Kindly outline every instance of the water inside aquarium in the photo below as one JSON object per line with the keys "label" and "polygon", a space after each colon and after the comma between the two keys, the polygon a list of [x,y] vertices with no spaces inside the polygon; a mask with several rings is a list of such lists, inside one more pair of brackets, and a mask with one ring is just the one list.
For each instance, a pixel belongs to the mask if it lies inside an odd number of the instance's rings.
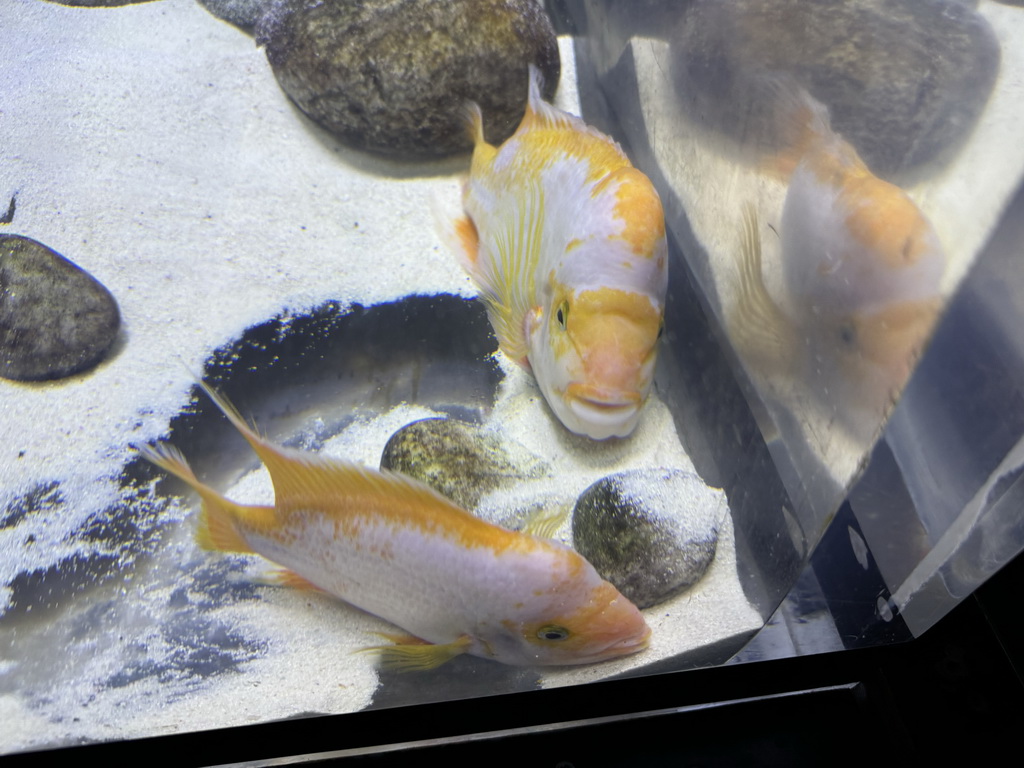
{"label": "water inside aquarium", "polygon": [[[525,104],[528,61],[553,104],[611,136],[653,184],[664,210],[668,272],[652,387],[629,434],[596,439],[570,427],[538,385],[548,365],[515,358],[455,247],[470,163],[466,132],[436,127],[465,117],[463,90],[442,101],[437,115],[398,104],[387,78],[386,40],[479,12],[486,4],[406,0],[404,27],[386,14],[334,62],[296,75],[343,20],[317,17],[300,40],[291,20],[330,5],[299,0],[162,0],[133,4],[8,0],[0,6],[0,611],[0,751],[9,752],[541,688],[742,661],[744,648],[776,615],[844,501],[860,520],[849,541],[859,560],[875,559],[887,587],[878,612],[902,612],[916,635],[1022,548],[1016,488],[1023,459],[1016,378],[1003,387],[957,379],[957,353],[1000,360],[1016,376],[1024,282],[1012,261],[987,260],[986,247],[1019,254],[1022,231],[1005,228],[1024,170],[1019,130],[1024,88],[1024,8],[1007,1],[753,0],[513,2],[533,47],[516,64],[473,58],[489,140],[488,99],[496,83],[515,82]],[[144,446],[174,446],[209,492],[257,509],[285,503],[284,470],[255,451],[198,381],[234,405],[258,445],[280,446],[289,468],[366,466],[410,473],[454,500],[449,503],[389,475],[381,496],[412,488],[432,505],[454,504],[541,547],[585,550],[602,576],[637,606],[650,634],[642,650],[580,665],[509,663],[458,647],[446,662],[412,637],[399,612],[389,621],[280,573],[294,536],[259,555],[209,549],[196,490],[143,458]],[[445,610],[465,596],[418,593],[452,564],[427,557],[416,572],[388,567],[411,614],[437,599]],[[577,178],[578,200],[548,196],[543,220],[601,229],[582,213],[593,189]],[[392,669],[388,644],[440,663],[428,670]],[[552,329],[585,315],[557,301],[547,308]],[[402,49],[410,82],[436,56]],[[958,454],[956,439],[978,432],[987,450]],[[462,83],[454,65],[424,80]],[[886,494],[889,467],[907,499]],[[330,543],[312,545],[330,571]],[[593,544],[588,514],[608,545]],[[1007,403],[998,419],[980,403]]]}

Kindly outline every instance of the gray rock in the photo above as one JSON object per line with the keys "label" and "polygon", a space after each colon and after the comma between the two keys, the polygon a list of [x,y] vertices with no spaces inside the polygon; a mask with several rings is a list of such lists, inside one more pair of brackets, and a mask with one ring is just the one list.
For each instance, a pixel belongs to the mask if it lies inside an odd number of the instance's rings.
{"label": "gray rock", "polygon": [[544,463],[513,446],[504,444],[494,435],[475,425],[453,419],[431,418],[411,423],[396,432],[385,445],[380,464],[381,469],[396,471],[422,481],[467,510],[474,510],[483,495],[522,480],[543,477],[548,471]]}
{"label": "gray rock", "polygon": [[765,73],[790,76],[829,109],[832,127],[856,148],[875,174],[890,175],[950,156],[966,138],[987,101],[999,69],[1001,49],[987,21],[961,0],[847,0],[697,0],[687,9],[673,38],[673,75],[688,115],[747,144],[774,144],[772,111],[774,95],[762,79]]}
{"label": "gray rock", "polygon": [[209,13],[222,20],[232,24],[249,33],[253,33],[262,17],[272,5],[273,0],[197,0]]}
{"label": "gray rock", "polygon": [[25,381],[61,378],[94,366],[103,358],[116,337],[120,322],[118,307],[108,290],[93,277],[70,261],[35,240],[17,235],[0,235],[0,376]]}
{"label": "gray rock", "polygon": [[573,512],[572,527],[574,548],[592,563],[600,574],[640,608],[651,606],[685,590],[701,579],[715,556],[719,527],[728,508],[724,492],[709,487],[695,474],[673,469],[646,469],[617,473],[594,483],[581,494]]}
{"label": "gray rock", "polygon": [[481,105],[487,140],[498,143],[512,134],[522,116],[526,100],[528,63],[535,63],[543,73],[548,97],[555,92],[560,68],[557,41],[549,18],[536,0],[373,0],[325,3],[320,0],[278,0],[257,28],[257,42],[266,46],[266,54],[280,86],[310,118],[357,148],[397,157],[425,159],[463,152],[471,147],[461,108],[469,99]]}

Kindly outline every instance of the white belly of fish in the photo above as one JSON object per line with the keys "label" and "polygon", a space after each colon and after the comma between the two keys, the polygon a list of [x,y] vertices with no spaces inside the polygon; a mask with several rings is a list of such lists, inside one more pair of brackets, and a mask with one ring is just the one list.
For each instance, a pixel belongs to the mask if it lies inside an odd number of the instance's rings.
{"label": "white belly of fish", "polygon": [[[551,586],[566,581],[569,552],[542,541],[526,538],[529,546],[496,552],[489,546],[470,547],[440,534],[393,528],[385,524],[363,522],[356,537],[336,535],[334,521],[315,515],[287,526],[272,536],[251,531],[245,535],[253,550],[300,575],[318,587],[431,643],[449,643],[467,634],[478,640],[509,631],[501,622],[518,622],[552,605]],[[576,597],[572,588],[567,595],[563,589],[555,603]],[[470,652],[488,656],[484,649],[475,646]]]}

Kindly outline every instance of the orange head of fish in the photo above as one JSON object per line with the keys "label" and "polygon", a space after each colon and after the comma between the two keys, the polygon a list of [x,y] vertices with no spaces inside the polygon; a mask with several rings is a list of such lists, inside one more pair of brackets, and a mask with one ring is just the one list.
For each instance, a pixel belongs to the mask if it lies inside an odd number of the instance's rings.
{"label": "orange head of fish", "polygon": [[597,440],[628,435],[636,427],[640,410],[650,391],[663,319],[663,306],[644,293],[607,287],[576,291],[561,288],[556,290],[537,339],[531,346],[530,362],[542,390],[553,411],[570,430]]}
{"label": "orange head of fish", "polygon": [[521,622],[510,620],[505,622],[505,628],[510,634],[508,639],[522,657],[516,662],[534,665],[573,665],[593,663],[639,652],[648,646],[651,632],[639,610],[612,585],[604,581],[599,581],[594,586],[559,605]]}

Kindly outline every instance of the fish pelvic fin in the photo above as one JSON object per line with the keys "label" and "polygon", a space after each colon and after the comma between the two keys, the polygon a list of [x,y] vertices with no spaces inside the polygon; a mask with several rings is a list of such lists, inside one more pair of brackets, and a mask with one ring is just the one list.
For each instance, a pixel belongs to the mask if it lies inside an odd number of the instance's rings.
{"label": "fish pelvic fin", "polygon": [[436,232],[443,243],[455,256],[460,265],[474,280],[479,250],[479,234],[475,224],[468,214],[453,216],[451,212],[446,210],[436,195],[431,198],[431,206]]}
{"label": "fish pelvic fin", "polygon": [[739,270],[736,302],[727,319],[728,333],[744,359],[762,372],[773,373],[791,370],[795,360],[795,333],[792,323],[768,292],[762,276],[762,253],[757,213],[753,205],[747,202],[744,206]]}
{"label": "fish pelvic fin", "polygon": [[273,510],[265,507],[253,507],[236,504],[196,478],[183,455],[172,445],[160,444],[155,446],[144,446],[137,450],[144,458],[185,482],[200,496],[202,503],[199,525],[196,532],[196,540],[200,547],[206,549],[245,553],[253,551],[238,526],[240,520],[274,514]]}
{"label": "fish pelvic fin", "polygon": [[442,236],[449,248],[455,255],[459,263],[475,282],[480,283],[477,274],[477,267],[479,251],[479,234],[473,221],[467,214],[451,220],[442,232]]}
{"label": "fish pelvic fin", "polygon": [[330,594],[325,590],[295,572],[288,569],[281,568],[275,569],[257,581],[271,586],[294,589],[300,591],[318,592],[319,593]]}
{"label": "fish pelvic fin", "polygon": [[369,652],[378,654],[382,668],[400,672],[418,672],[434,669],[446,663],[457,656],[467,653],[473,640],[467,635],[462,635],[454,641],[444,644],[430,644],[415,637],[398,637],[402,641],[399,644],[363,647],[356,652]]}
{"label": "fish pelvic fin", "polygon": [[545,539],[553,539],[561,527],[569,518],[572,509],[572,505],[561,505],[552,510],[544,507],[538,509],[528,516],[520,532]]}
{"label": "fish pelvic fin", "polygon": [[533,297],[537,296],[536,281],[536,270],[541,257],[546,215],[543,189],[537,184],[527,184],[521,192],[515,206],[496,230],[488,252],[479,258],[472,273],[487,308],[489,318],[503,352],[512,359],[521,363],[527,359],[526,320],[535,311]]}

